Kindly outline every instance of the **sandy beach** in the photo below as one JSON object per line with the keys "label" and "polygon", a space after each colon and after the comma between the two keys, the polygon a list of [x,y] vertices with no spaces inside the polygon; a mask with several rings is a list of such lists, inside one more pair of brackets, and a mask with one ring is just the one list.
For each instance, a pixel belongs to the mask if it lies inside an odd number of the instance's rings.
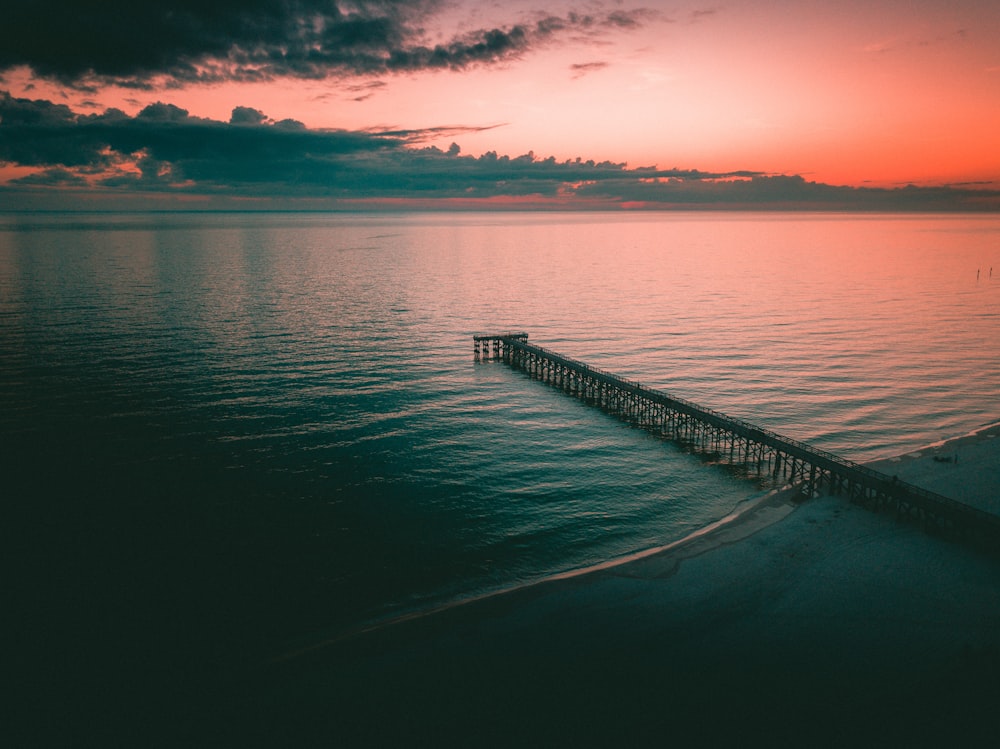
{"label": "sandy beach", "polygon": [[[217,732],[201,732],[192,722],[190,735],[208,746],[235,735],[264,744],[528,746],[897,746],[992,746],[995,706],[1000,698],[1000,559],[924,533],[921,529],[855,506],[840,497],[819,497],[797,504],[788,492],[771,496],[730,522],[652,555],[577,575],[570,575],[359,634],[262,667],[236,689],[229,707],[212,706]],[[994,428],[875,466],[911,481],[984,507],[996,507],[1000,446]],[[957,454],[959,462],[933,461],[934,456]]]}
{"label": "sandy beach", "polygon": [[1000,514],[1000,473],[996,460],[998,448],[996,442],[1000,434],[1000,424],[991,424],[965,436],[937,443],[906,454],[872,463],[873,468],[890,475],[898,475],[901,480],[923,487],[994,514]]}

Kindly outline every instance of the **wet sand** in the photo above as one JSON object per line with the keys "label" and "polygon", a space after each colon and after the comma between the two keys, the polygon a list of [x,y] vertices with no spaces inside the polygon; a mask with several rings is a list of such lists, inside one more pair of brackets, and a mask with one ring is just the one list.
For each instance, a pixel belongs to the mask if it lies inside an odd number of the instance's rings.
{"label": "wet sand", "polygon": [[[209,700],[211,715],[202,713],[183,726],[194,743],[325,744],[344,746],[719,746],[993,746],[1000,693],[1000,555],[990,556],[853,505],[840,497],[819,497],[797,505],[788,493],[773,496],[731,522],[653,555],[578,575],[571,575],[363,633],[254,670],[224,699]],[[983,495],[1000,470],[1000,440],[982,434],[936,448],[946,455],[959,451],[959,463],[933,462],[934,448],[889,464],[902,479],[934,489],[964,487],[986,506],[996,498]]]}

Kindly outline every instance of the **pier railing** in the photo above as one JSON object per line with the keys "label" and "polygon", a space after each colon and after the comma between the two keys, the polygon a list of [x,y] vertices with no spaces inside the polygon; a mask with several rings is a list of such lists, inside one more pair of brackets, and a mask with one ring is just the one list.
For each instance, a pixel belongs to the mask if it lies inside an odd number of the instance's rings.
{"label": "pier railing", "polygon": [[498,360],[597,406],[606,411],[717,462],[734,466],[752,477],[778,484],[794,484],[805,499],[821,491],[846,495],[853,501],[873,509],[893,511],[900,518],[919,522],[929,531],[966,539],[1000,554],[1000,517],[898,479],[816,447],[606,371],[529,343],[525,332],[473,336],[476,361]]}

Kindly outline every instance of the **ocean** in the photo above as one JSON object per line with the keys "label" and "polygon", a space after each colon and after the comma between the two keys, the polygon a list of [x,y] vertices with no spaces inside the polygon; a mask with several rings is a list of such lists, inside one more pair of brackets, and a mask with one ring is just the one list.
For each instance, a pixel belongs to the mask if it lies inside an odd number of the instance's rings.
{"label": "ocean", "polygon": [[124,679],[153,670],[180,686],[192,668],[221,670],[262,661],[379,622],[524,584],[675,541],[744,506],[768,491],[496,362],[473,362],[473,334],[513,330],[528,332],[530,342],[861,462],[901,453],[996,422],[1000,413],[1000,217],[993,215],[879,215],[775,213],[376,213],[0,214],[0,453],[12,609],[21,613],[20,654],[40,684],[58,673],[67,695],[87,687],[96,672]]}

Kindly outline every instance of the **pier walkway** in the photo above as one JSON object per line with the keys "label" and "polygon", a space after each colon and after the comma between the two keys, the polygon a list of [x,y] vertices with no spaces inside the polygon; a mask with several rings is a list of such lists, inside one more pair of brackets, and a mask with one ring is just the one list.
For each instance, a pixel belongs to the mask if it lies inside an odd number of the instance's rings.
{"label": "pier walkway", "polygon": [[528,343],[525,332],[473,336],[476,362],[500,361],[622,419],[718,463],[732,465],[749,476],[781,485],[795,484],[804,499],[823,491],[844,495],[854,502],[876,510],[894,512],[898,518],[918,522],[931,532],[968,541],[1000,554],[1000,517],[908,483],[807,444],[648,387]]}

